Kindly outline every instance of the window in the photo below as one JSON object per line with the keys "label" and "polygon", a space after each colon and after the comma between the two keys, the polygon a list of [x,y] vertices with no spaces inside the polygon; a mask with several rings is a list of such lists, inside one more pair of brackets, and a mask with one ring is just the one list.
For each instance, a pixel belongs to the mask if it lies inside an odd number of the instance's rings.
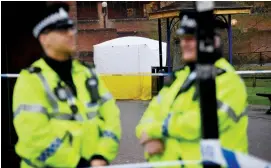
{"label": "window", "polygon": [[150,2],[144,2],[136,1],[134,2],[130,1],[124,2],[126,1],[109,1],[108,4],[108,18],[111,19],[118,19],[135,18],[144,18],[144,4],[148,3]]}
{"label": "window", "polygon": [[78,1],[76,2],[77,6],[77,19],[80,20],[98,20],[98,16],[97,3],[96,1]]}

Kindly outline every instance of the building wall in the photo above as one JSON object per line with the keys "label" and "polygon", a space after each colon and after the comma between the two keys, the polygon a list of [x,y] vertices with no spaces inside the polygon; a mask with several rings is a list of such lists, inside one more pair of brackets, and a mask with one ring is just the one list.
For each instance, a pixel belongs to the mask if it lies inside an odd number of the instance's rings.
{"label": "building wall", "polygon": [[[138,19],[130,19],[128,20],[123,19],[119,20],[108,20],[107,23],[107,28],[113,28],[117,30],[117,32],[128,31],[149,31],[156,30],[157,28],[157,22],[156,20]],[[78,30],[79,30],[98,29],[103,27],[103,23],[101,23],[98,21],[78,21]]]}
{"label": "building wall", "polygon": [[83,30],[79,30],[78,35],[78,43],[77,47],[78,51],[78,55],[79,59],[89,62],[92,62],[93,60],[93,45],[101,43],[105,41],[113,39],[118,37],[117,36],[116,29],[112,29],[108,28],[109,29],[93,29]]}
{"label": "building wall", "polygon": [[80,20],[94,20],[98,19],[97,4],[97,2],[95,1],[83,1],[79,3],[78,2],[74,3],[77,5],[77,19]]}
{"label": "building wall", "polygon": [[233,51],[235,58],[234,58],[238,63],[243,64],[250,63],[254,63],[258,64],[260,60],[267,63],[271,63],[271,31],[258,31],[254,32],[247,32],[247,37],[242,38],[239,40],[233,43]]}
{"label": "building wall", "polygon": [[[92,2],[90,6],[84,6],[76,4],[76,2],[69,1],[72,10],[71,10],[70,14],[73,19],[77,22],[78,33],[77,38],[77,48],[78,48],[76,56],[83,60],[88,61],[92,61],[93,53],[93,45],[101,43],[105,41],[113,39],[119,37],[135,35],[138,36],[148,37],[152,36],[153,32],[157,30],[157,20],[148,20],[145,18],[139,18],[117,19],[109,19],[107,14],[105,18],[106,22],[106,28],[104,28],[104,16],[102,10],[102,2],[97,2],[95,7]],[[111,13],[111,16],[115,16],[117,18],[121,15],[120,11],[113,10],[109,4],[107,11]],[[95,11],[97,14],[93,17],[84,17],[87,16],[94,15]],[[143,6],[142,4],[139,5]],[[97,17],[97,19],[94,18]]]}
{"label": "building wall", "polygon": [[68,3],[70,7],[70,11],[69,14],[72,19],[77,20],[77,10],[76,1],[66,1],[66,3]]}

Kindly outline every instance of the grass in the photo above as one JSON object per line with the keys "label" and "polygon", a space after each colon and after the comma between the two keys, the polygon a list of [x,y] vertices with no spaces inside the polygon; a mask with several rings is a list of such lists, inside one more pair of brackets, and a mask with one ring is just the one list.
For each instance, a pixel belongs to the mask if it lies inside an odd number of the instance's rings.
{"label": "grass", "polygon": [[271,93],[271,86],[269,87],[247,87],[248,97],[248,102],[249,104],[258,105],[270,105],[270,103],[268,99],[268,98],[257,96],[256,97],[256,93]]}
{"label": "grass", "polygon": [[247,87],[248,96],[248,100],[249,104],[260,105],[270,105],[268,98],[257,96],[256,93],[271,93],[271,79],[257,79],[256,82],[256,87],[252,87],[253,83],[252,79],[244,79],[245,82]]}
{"label": "grass", "polygon": [[260,65],[255,66],[251,66],[243,65],[244,66],[239,67],[241,66],[234,66],[237,71],[243,71],[248,70],[246,71],[253,70],[271,70],[271,66],[258,66]]}
{"label": "grass", "polygon": [[[249,104],[258,105],[270,105],[268,98],[257,96],[256,93],[271,93],[271,75],[269,74],[267,75],[258,75],[256,76],[261,76],[270,77],[270,79],[257,79],[255,84],[256,84],[254,88],[253,85],[253,78],[243,78],[247,87],[248,97],[248,102]],[[271,70],[271,66],[261,66],[257,65],[252,66],[248,65],[244,65],[242,66],[235,66],[235,68],[237,71],[252,70]],[[252,75],[244,75],[247,76],[254,76]]]}

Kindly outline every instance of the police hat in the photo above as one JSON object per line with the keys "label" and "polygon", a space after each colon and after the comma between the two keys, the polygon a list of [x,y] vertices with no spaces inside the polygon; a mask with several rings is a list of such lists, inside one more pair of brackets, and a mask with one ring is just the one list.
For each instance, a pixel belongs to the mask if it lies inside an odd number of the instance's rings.
{"label": "police hat", "polygon": [[177,29],[176,33],[181,36],[188,35],[195,35],[196,31],[197,22],[196,21],[196,12],[181,12],[179,18],[180,16],[180,25],[179,29]]}
{"label": "police hat", "polygon": [[[177,28],[176,34],[182,36],[195,36],[196,34],[196,29],[197,25],[196,18],[196,12],[192,11],[188,11],[186,12],[181,12],[180,15],[180,26],[178,30]],[[215,21],[215,28],[220,29],[224,29],[228,27],[228,25],[220,19],[216,18]]]}
{"label": "police hat", "polygon": [[74,25],[73,21],[70,19],[68,14],[69,10],[69,5],[66,3],[60,2],[58,3],[54,3],[50,5],[43,11],[40,19],[33,29],[33,34],[35,38],[38,38],[41,33],[45,30],[48,30],[65,29],[73,27]]}

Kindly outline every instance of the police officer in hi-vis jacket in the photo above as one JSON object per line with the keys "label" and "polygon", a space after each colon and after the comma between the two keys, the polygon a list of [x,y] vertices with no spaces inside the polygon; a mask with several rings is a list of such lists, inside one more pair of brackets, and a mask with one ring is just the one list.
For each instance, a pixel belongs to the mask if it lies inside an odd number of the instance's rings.
{"label": "police officer in hi-vis jacket", "polygon": [[[145,152],[145,157],[149,162],[158,161],[183,160],[201,160],[200,146],[201,134],[201,120],[200,113],[199,94],[196,88],[196,71],[195,67],[197,55],[196,27],[197,25],[194,12],[182,12],[181,23],[180,28],[176,31],[180,38],[180,47],[182,51],[182,57],[185,64],[183,67],[173,72],[172,75],[157,96],[153,98],[136,128],[136,134],[140,142],[144,146]],[[225,58],[221,57],[221,40],[219,34],[216,32],[215,41],[216,51],[217,55],[213,58],[215,63],[216,71],[216,93],[218,108],[219,132],[221,145],[225,148],[235,151],[246,153],[248,152],[248,138],[247,134],[248,118],[247,114],[245,110],[247,105],[247,96],[246,87],[242,79],[236,72],[233,67]],[[217,19],[215,24],[217,28],[227,28],[226,24]],[[186,165],[183,167],[201,167],[201,165]]]}
{"label": "police officer in hi-vis jacket", "polygon": [[43,49],[44,53],[40,59],[35,62],[28,68],[21,71],[15,85],[13,98],[14,124],[18,139],[16,146],[16,153],[22,158],[21,165],[22,168],[35,167],[50,167],[67,168],[97,166],[101,166],[108,165],[117,156],[121,136],[120,113],[115,101],[99,76],[95,71],[94,66],[90,66],[72,58],[72,53],[76,51],[75,37],[76,33],[75,25],[68,15],[69,8],[67,4],[60,2],[51,5],[43,12],[43,16],[35,26],[33,30],[34,37],[38,39]]}

